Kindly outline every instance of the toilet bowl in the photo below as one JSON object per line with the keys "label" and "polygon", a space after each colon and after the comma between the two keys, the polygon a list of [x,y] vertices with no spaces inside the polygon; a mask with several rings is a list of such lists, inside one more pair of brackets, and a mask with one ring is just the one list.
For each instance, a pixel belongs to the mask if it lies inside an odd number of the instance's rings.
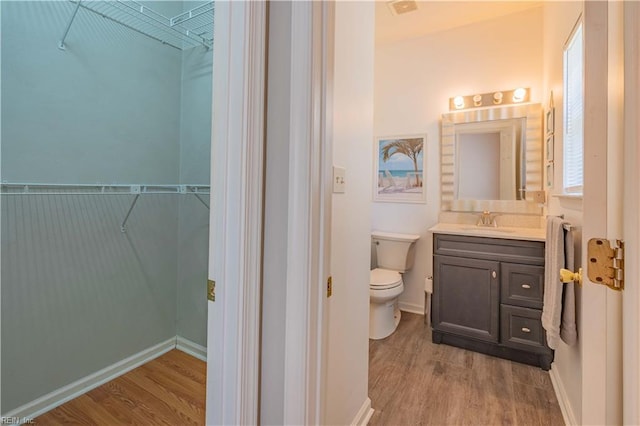
{"label": "toilet bowl", "polygon": [[370,283],[369,338],[376,340],[385,338],[392,334],[396,329],[401,317],[401,312],[398,306],[398,298],[403,291],[404,287],[401,274],[395,271],[377,268],[370,271]]}
{"label": "toilet bowl", "polygon": [[383,232],[372,232],[372,240],[375,245],[377,263],[378,267],[370,271],[370,285],[369,338],[374,340],[386,338],[393,333],[400,322],[401,314],[398,304],[398,299],[404,290],[404,285],[402,277],[402,273],[408,270],[413,266],[415,250],[415,242],[419,239],[419,235],[412,235]]}

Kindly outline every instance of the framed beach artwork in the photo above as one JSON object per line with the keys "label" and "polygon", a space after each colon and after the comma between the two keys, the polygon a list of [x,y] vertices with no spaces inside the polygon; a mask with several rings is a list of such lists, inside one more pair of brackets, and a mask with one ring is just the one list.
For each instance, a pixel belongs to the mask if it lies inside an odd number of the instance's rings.
{"label": "framed beach artwork", "polygon": [[374,144],[374,164],[374,183],[373,200],[384,202],[421,203],[426,202],[426,183],[424,179],[426,139],[426,135],[410,135],[406,136],[376,137]]}

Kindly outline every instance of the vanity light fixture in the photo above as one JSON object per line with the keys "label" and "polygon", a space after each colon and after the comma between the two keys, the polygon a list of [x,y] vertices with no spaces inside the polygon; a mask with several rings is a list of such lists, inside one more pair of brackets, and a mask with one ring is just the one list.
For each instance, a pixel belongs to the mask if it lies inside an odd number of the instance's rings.
{"label": "vanity light fixture", "polygon": [[490,92],[464,96],[460,95],[449,98],[449,110],[452,111],[466,109],[509,105],[526,103],[530,101],[530,89],[522,87],[514,89]]}

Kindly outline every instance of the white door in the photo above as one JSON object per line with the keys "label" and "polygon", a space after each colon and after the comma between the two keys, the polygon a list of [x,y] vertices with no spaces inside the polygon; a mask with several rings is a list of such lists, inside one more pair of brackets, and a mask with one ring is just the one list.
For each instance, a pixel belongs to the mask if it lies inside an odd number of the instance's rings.
{"label": "white door", "polygon": [[[584,215],[582,264],[585,265],[581,312],[582,348],[582,424],[639,424],[639,389],[638,308],[639,304],[638,281],[638,250],[639,230],[638,219],[640,168],[638,153],[638,114],[640,110],[638,98],[638,60],[639,34],[637,26],[640,8],[633,2],[585,2],[585,167],[583,211]],[[588,262],[587,243],[590,238],[621,239],[625,241],[625,291],[618,292],[588,280],[586,271]]]}

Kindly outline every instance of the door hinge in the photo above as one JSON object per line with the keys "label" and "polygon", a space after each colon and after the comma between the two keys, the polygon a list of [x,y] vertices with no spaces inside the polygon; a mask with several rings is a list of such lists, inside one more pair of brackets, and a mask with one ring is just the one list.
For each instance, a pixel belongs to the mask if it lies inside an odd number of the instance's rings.
{"label": "door hinge", "polygon": [[332,295],[332,278],[330,275],[327,280],[327,298],[331,297]]}
{"label": "door hinge", "polygon": [[207,283],[207,299],[210,301],[215,301],[215,288],[216,284],[214,280],[208,280]]}
{"label": "door hinge", "polygon": [[624,242],[621,240],[615,240],[615,246],[612,248],[608,239],[593,238],[588,241],[587,252],[588,262],[587,275],[592,282],[605,285],[614,290],[619,291],[624,290]]}

